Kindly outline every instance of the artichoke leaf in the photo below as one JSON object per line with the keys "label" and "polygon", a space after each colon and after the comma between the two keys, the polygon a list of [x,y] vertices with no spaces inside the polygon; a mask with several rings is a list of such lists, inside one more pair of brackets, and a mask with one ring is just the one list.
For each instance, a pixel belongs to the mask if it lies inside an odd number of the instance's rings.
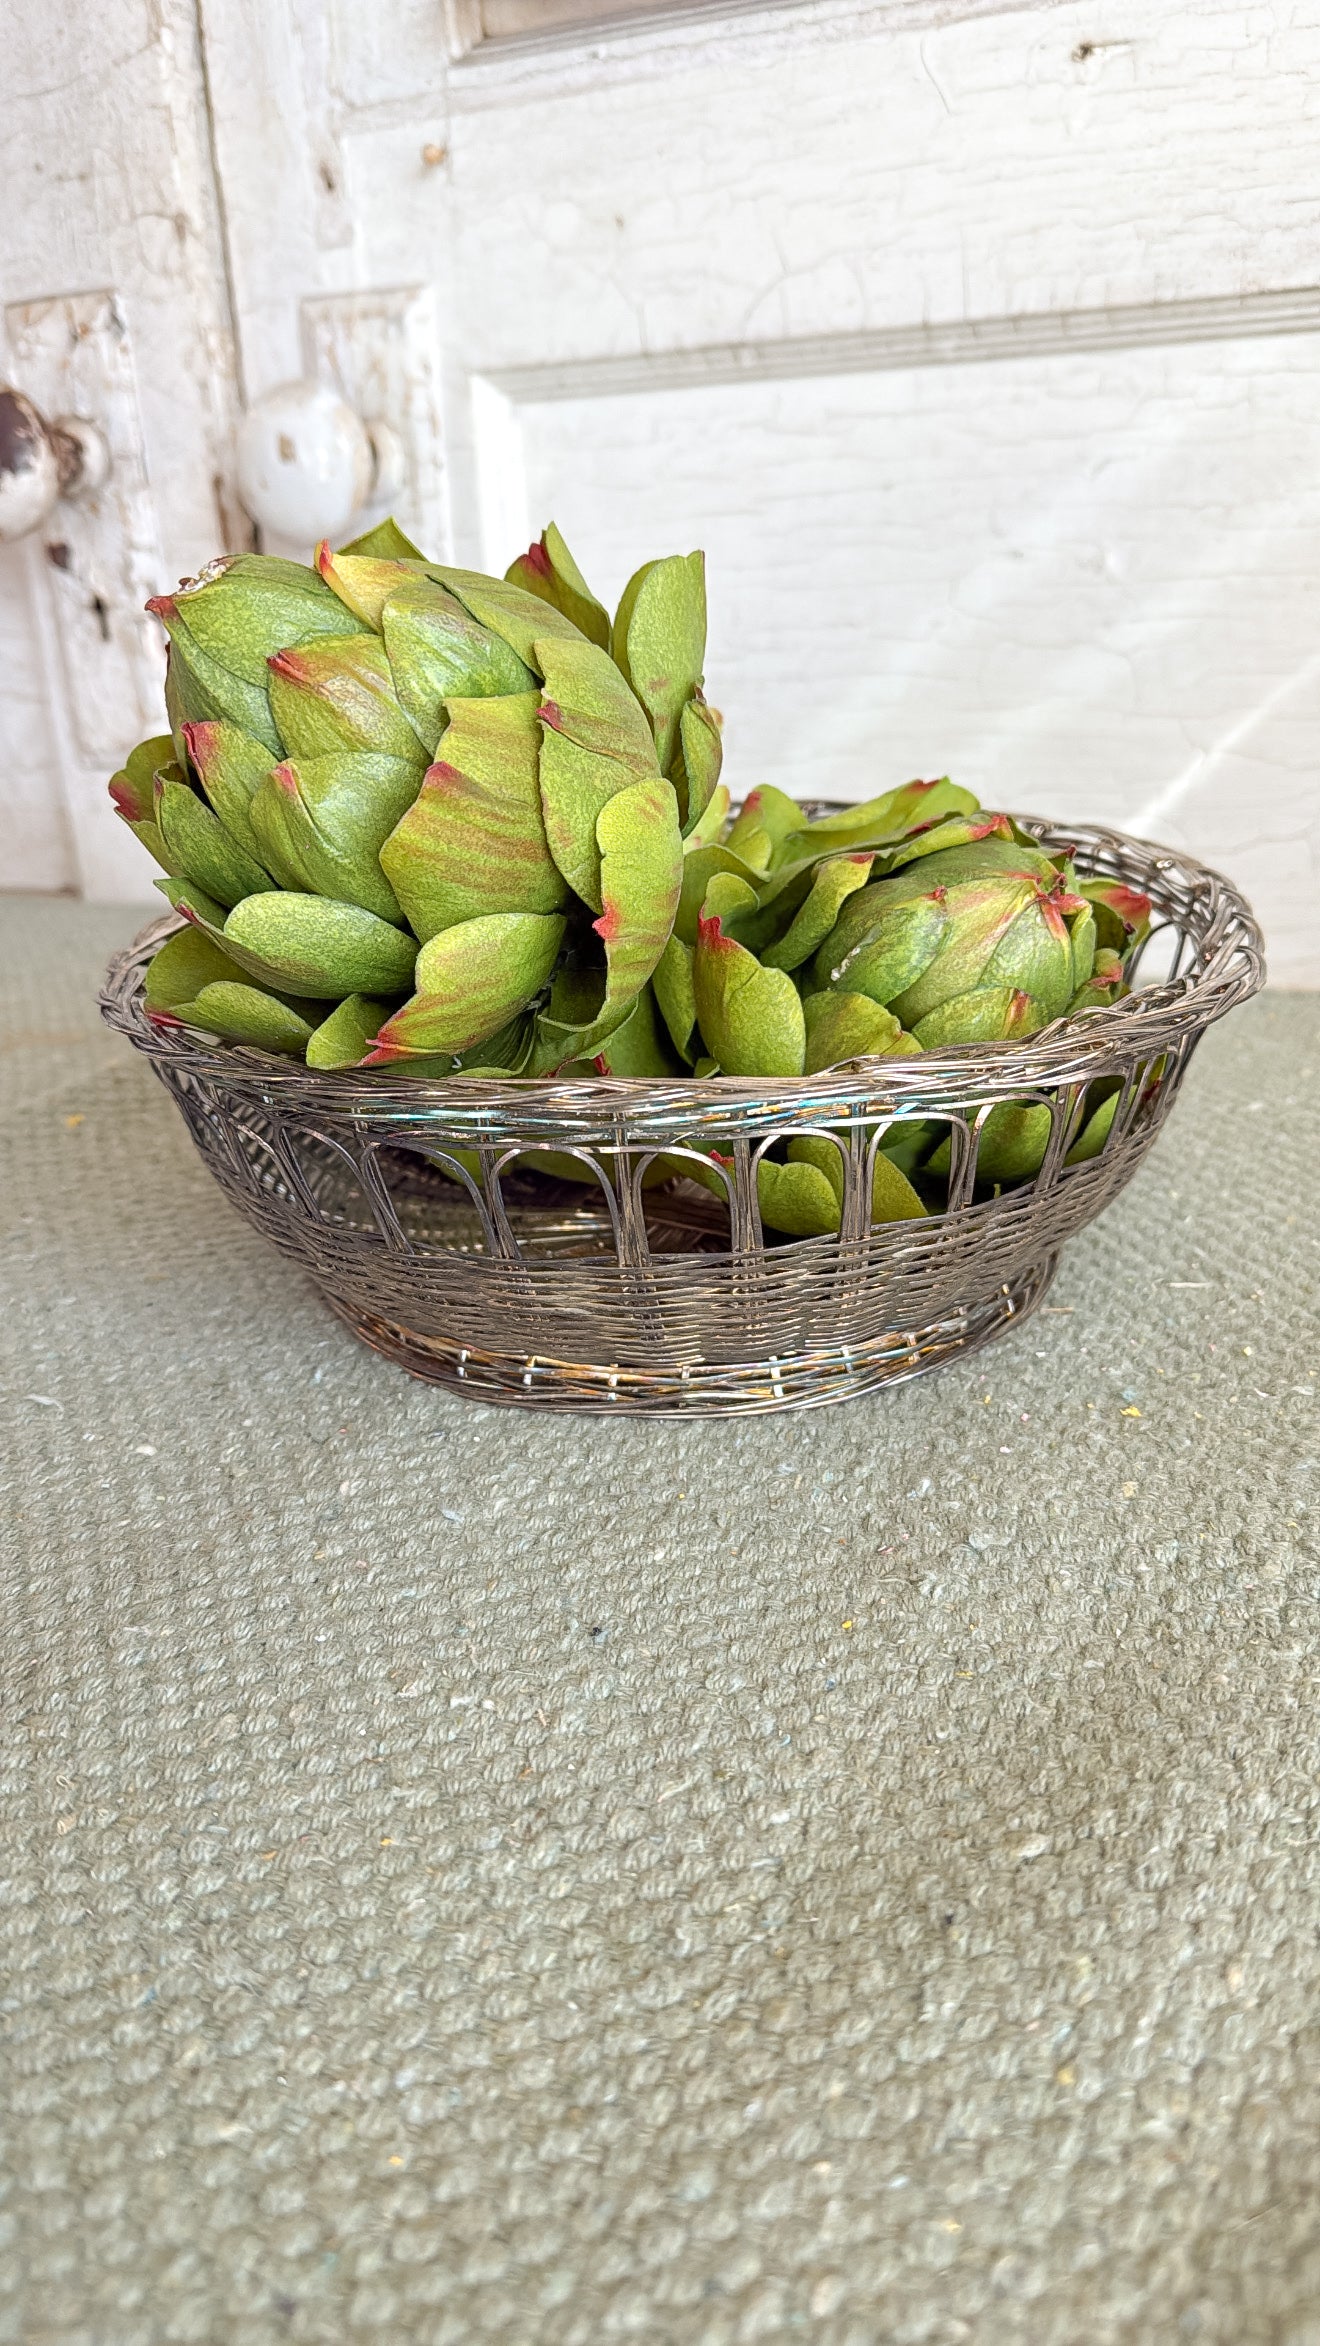
{"label": "artichoke leaf", "polygon": [[719,917],[699,918],[693,969],[693,984],[701,1034],[710,1053],[725,1074],[752,1077],[790,1077],[802,1074],[805,1054],[805,1024],[801,998],[789,973],[764,967],[751,952],[723,934]]}
{"label": "artichoke leaf", "polygon": [[425,558],[392,517],[388,517],[340,548],[341,554],[369,558],[424,561]]}
{"label": "artichoke leaf", "polygon": [[191,924],[170,934],[156,951],[147,969],[144,981],[144,1000],[147,1010],[172,1011],[193,998],[209,983],[237,980],[242,972],[211,935]]}
{"label": "artichoke leaf", "polygon": [[777,942],[764,950],[762,958],[766,966],[793,971],[815,954],[834,927],[844,901],[868,882],[874,858],[867,852],[827,859],[816,868],[808,895],[796,911],[786,932]]}
{"label": "artichoke leaf", "polygon": [[494,699],[456,700],[449,704],[450,722],[439,743],[442,754],[426,773],[420,791],[379,850],[382,867],[416,934],[423,942],[454,923],[500,911],[554,912],[565,902],[568,890],[547,846],[539,777],[541,735],[537,692],[522,692]]}
{"label": "artichoke leaf", "polygon": [[736,873],[718,870],[710,876],[699,918],[717,917],[726,934],[756,950],[750,939],[741,933],[740,923],[758,918],[761,909],[755,886]]}
{"label": "artichoke leaf", "polygon": [[[719,791],[723,751],[720,719],[697,689],[681,712],[679,724],[679,746],[671,769],[679,801],[684,835],[693,836],[704,821]],[[726,790],[723,803],[727,810],[728,795]],[[722,815],[715,817],[716,828]]]}
{"label": "artichoke leaf", "polygon": [[175,1018],[212,1033],[275,1051],[301,1052],[314,1027],[306,1004],[245,982],[242,970],[209,932],[191,925],[171,934],[156,952],[145,976],[144,997],[149,1016]]}
{"label": "artichoke leaf", "polygon": [[379,636],[381,629],[381,615],[386,598],[417,573],[408,561],[398,557],[363,555],[344,549],[335,554],[324,539],[316,546],[314,559],[317,572],[347,610]]}
{"label": "artichoke leaf", "polygon": [[930,855],[977,843],[987,837],[1013,841],[1015,834],[1008,817],[998,813],[987,816],[968,814],[930,823],[904,838],[897,846],[886,853],[886,868],[893,874]]}
{"label": "artichoke leaf", "polygon": [[123,768],[112,777],[109,787],[112,799],[121,815],[130,823],[154,823],[155,797],[154,785],[156,773],[172,762],[175,754],[172,735],[166,734],[148,738],[137,745],[128,755]]}
{"label": "artichoke leaf", "polygon": [[1073,993],[1088,983],[1094,969],[1097,944],[1094,910],[1087,900],[1079,899],[1081,908],[1067,917],[1072,959],[1071,980]]}
{"label": "artichoke leaf", "polygon": [[947,780],[906,784],[876,799],[813,820],[783,836],[775,847],[767,879],[779,886],[826,854],[871,850],[877,853],[901,845],[910,835],[944,817],[978,813],[978,802],[971,792]]}
{"label": "artichoke leaf", "polygon": [[108,786],[109,794],[119,816],[165,872],[170,870],[170,855],[155,819],[154,778],[157,770],[174,760],[175,745],[171,734],[149,738],[136,746],[126,759],[124,767],[113,775]]}
{"label": "artichoke leaf", "polygon": [[417,949],[414,939],[362,907],[314,895],[282,891],[250,896],[230,910],[219,939],[224,950],[260,983],[315,1000],[341,1000],[355,991],[371,995],[402,993],[410,983]]}
{"label": "artichoke leaf", "polygon": [[809,1075],[854,1059],[872,1056],[911,1056],[921,1050],[914,1038],[906,1034],[892,1013],[866,995],[831,989],[806,995],[803,1004],[806,1033],[804,1072]]}
{"label": "artichoke leaf", "polygon": [[757,1191],[759,1212],[764,1226],[786,1235],[803,1238],[831,1234],[839,1230],[841,1213],[839,1196],[823,1170],[812,1161],[795,1159],[785,1165],[763,1157],[757,1167]]}
{"label": "artichoke leaf", "polygon": [[154,780],[156,822],[168,855],[167,870],[195,883],[218,902],[229,905],[277,885],[266,869],[245,853],[204,800],[183,780],[178,767],[164,767]]}
{"label": "artichoke leaf", "polygon": [[415,798],[418,785],[416,768],[408,761],[367,752],[343,752],[319,758],[286,761],[270,770],[251,802],[251,822],[274,867],[292,875],[291,887],[357,905],[397,925],[404,916],[378,859],[384,843]]}
{"label": "artichoke leaf", "polygon": [[667,1080],[686,1072],[672,1044],[651,984],[645,986],[621,1024],[602,1042],[597,1062],[599,1072],[619,1078]]}
{"label": "artichoke leaf", "polygon": [[274,759],[282,753],[282,745],[264,685],[255,685],[228,674],[181,634],[170,641],[165,680],[165,705],[180,763],[186,755],[185,732],[188,723],[222,721],[259,740]]}
{"label": "artichoke leaf", "polygon": [[609,615],[592,593],[556,525],[552,521],[522,556],[518,556],[505,573],[506,581],[534,595],[563,614],[588,640],[608,651],[611,631]]}
{"label": "artichoke leaf", "polygon": [[426,748],[395,694],[391,667],[383,644],[367,631],[357,636],[325,637],[275,653],[268,662],[270,707],[287,756],[311,759],[346,751],[365,751],[409,760],[421,772],[427,762]]}
{"label": "artichoke leaf", "polygon": [[270,858],[261,844],[251,823],[251,801],[274,763],[266,745],[230,722],[215,720],[184,724],[182,730],[188,763],[196,773],[207,800],[229,834],[254,861],[264,865],[281,886],[298,886],[295,874]]}
{"label": "artichoke leaf", "polygon": [[717,874],[730,874],[740,879],[759,896],[756,871],[724,845],[710,844],[693,848],[689,840],[684,854],[679,905],[675,918],[675,933],[689,946],[695,945],[698,920],[712,880]]}
{"label": "artichoke leaf", "polygon": [[526,666],[542,674],[536,651],[537,643],[552,639],[563,645],[582,645],[586,640],[576,626],[557,607],[518,584],[450,566],[426,564],[426,575],[450,591],[482,626],[501,638]]}
{"label": "artichoke leaf", "polygon": [[1047,1023],[1043,1008],[1029,993],[1004,986],[982,986],[951,997],[931,1011],[913,1030],[922,1051],[930,1052],[977,1043],[1025,1038]]}
{"label": "artichoke leaf", "polygon": [[347,997],[315,1028],[306,1041],[305,1054],[307,1066],[318,1069],[331,1069],[356,1066],[364,1062],[379,1032],[397,1004],[356,993]]}
{"label": "artichoke leaf", "polygon": [[626,587],[612,639],[614,659],[650,719],[660,772],[669,774],[679,745],[682,713],[702,684],[706,641],[706,598],[703,554],[668,557],[645,566]]}
{"label": "artichoke leaf", "polygon": [[1088,1009],[1105,1006],[1128,993],[1124,961],[1117,951],[1104,947],[1097,947],[1089,977],[1077,990],[1068,1004],[1068,1016]]}
{"label": "artichoke leaf", "polygon": [[1126,960],[1131,959],[1150,933],[1152,905],[1150,897],[1116,878],[1081,879],[1078,891],[1091,905],[1096,926],[1096,943],[1121,955]]}
{"label": "artichoke leaf", "polygon": [[228,719],[263,741],[278,757],[284,746],[272,718],[268,694],[268,662],[273,655],[321,636],[340,636],[361,625],[310,567],[275,557],[247,554],[222,557],[171,595],[154,598],[146,605],[165,625],[171,644],[166,700],[177,741],[184,720]]}
{"label": "artichoke leaf", "polygon": [[566,927],[562,914],[505,913],[483,916],[442,930],[426,942],[417,954],[414,995],[382,1026],[367,1064],[384,1064],[396,1059],[434,1052],[465,1053],[499,1032],[544,989],[553,971]]}
{"label": "artichoke leaf", "polygon": [[[736,815],[723,844],[741,859],[763,879],[787,843],[800,843],[807,833],[807,818],[796,802],[772,785],[762,785],[748,793]],[[813,861],[827,850],[818,846],[806,861]]]}
{"label": "artichoke leaf", "polygon": [[688,1064],[692,1062],[697,1016],[692,972],[694,951],[675,933],[670,936],[652,977],[654,993],[675,1049]]}
{"label": "artichoke leaf", "polygon": [[607,654],[576,635],[572,642],[538,641],[537,657],[545,678],[545,695],[539,711],[542,728],[540,784],[546,835],[552,857],[569,886],[595,910],[602,908],[597,820],[610,799],[637,781],[657,777],[655,753],[645,715]]}
{"label": "artichoke leaf", "polygon": [[581,1019],[565,1018],[554,1004],[540,1022],[542,1050],[557,1065],[572,1057],[591,1057],[616,1030],[659,962],[672,933],[684,860],[673,786],[657,775],[615,794],[596,819],[603,911],[593,926],[605,950],[605,976],[600,998]]}
{"label": "artichoke leaf", "polygon": [[[927,1209],[905,1175],[883,1150],[876,1150],[873,1159],[871,1206],[871,1222],[879,1223],[926,1218]],[[810,1164],[816,1167],[834,1191],[837,1213],[841,1214],[844,1192],[844,1165],[839,1147],[824,1134],[802,1134],[789,1142],[787,1152],[790,1162]]]}
{"label": "artichoke leaf", "polygon": [[213,981],[174,1013],[185,1023],[226,1039],[276,1053],[302,1055],[314,1031],[308,1019],[282,998],[260,986],[241,980]]}
{"label": "artichoke leaf", "polygon": [[704,847],[718,842],[728,816],[730,805],[730,795],[727,785],[719,781],[702,812],[692,824],[685,837],[685,853],[694,853]]}
{"label": "artichoke leaf", "polygon": [[433,753],[446,721],[446,708],[452,701],[523,694],[535,687],[537,676],[497,633],[477,622],[456,597],[427,577],[412,577],[396,588],[382,604],[381,627],[396,697],[426,748]]}
{"label": "artichoke leaf", "polygon": [[1109,1135],[1122,1091],[1122,1085],[1117,1083],[1108,1096],[1085,1121],[1080,1135],[1066,1155],[1065,1163],[1070,1166],[1089,1162],[1099,1155]]}
{"label": "artichoke leaf", "polygon": [[314,569],[300,563],[256,553],[221,557],[171,595],[153,598],[146,607],[161,618],[173,641],[185,640],[218,669],[261,690],[271,655],[319,636],[341,636],[350,630],[341,605]]}
{"label": "artichoke leaf", "polygon": [[865,833],[865,839],[850,839],[840,844],[868,845],[873,834],[880,840],[897,840],[947,817],[958,815],[975,816],[980,804],[973,793],[945,777],[930,781],[914,780],[869,800],[844,807],[810,821],[808,828],[811,840],[832,845],[840,833]]}
{"label": "artichoke leaf", "polygon": [[1002,983],[1030,993],[1040,1004],[1046,1021],[1063,1014],[1075,989],[1072,940],[1064,914],[1079,908],[1080,900],[1058,891],[1047,894],[1034,890],[1031,898],[1006,928],[980,971],[979,982],[991,985]]}
{"label": "artichoke leaf", "polygon": [[[817,985],[865,994],[878,1003],[889,1005],[908,992],[938,958],[953,927],[943,892],[937,890],[928,895],[895,904],[884,910],[873,900],[868,917],[857,922],[858,941],[849,948],[847,915],[820,947],[812,970]],[[869,889],[853,901],[859,905],[872,894]]]}

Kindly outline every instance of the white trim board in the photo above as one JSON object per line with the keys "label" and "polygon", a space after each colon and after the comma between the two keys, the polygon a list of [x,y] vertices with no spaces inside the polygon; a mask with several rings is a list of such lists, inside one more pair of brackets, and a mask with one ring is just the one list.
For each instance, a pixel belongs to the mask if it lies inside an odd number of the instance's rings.
{"label": "white trim board", "polygon": [[518,406],[754,381],[769,381],[1198,343],[1258,336],[1320,332],[1320,286],[1086,309],[947,321],[756,342],[700,346],[507,367],[475,367],[472,376]]}
{"label": "white trim board", "polygon": [[859,38],[934,31],[963,20],[1011,14],[1045,14],[1068,5],[1070,0],[731,0],[650,14],[642,7],[626,16],[555,27],[545,33],[472,42],[462,0],[451,0],[446,19],[452,60],[447,77],[449,103],[456,113],[596,86],[640,73],[711,65],[747,42],[763,57]]}

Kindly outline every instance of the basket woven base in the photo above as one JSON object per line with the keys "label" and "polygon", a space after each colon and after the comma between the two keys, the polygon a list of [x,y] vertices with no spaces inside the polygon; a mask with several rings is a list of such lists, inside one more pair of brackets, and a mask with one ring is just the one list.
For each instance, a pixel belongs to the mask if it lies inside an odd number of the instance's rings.
{"label": "basket woven base", "polygon": [[570,1412],[717,1416],[825,1406],[914,1377],[984,1345],[1037,1308],[1055,1277],[1057,1252],[1017,1276],[990,1299],[916,1330],[889,1332],[861,1343],[822,1348],[758,1363],[644,1368],[573,1362],[547,1357],[491,1353],[415,1332],[328,1295],[325,1299],[361,1340],[415,1376],[491,1404]]}

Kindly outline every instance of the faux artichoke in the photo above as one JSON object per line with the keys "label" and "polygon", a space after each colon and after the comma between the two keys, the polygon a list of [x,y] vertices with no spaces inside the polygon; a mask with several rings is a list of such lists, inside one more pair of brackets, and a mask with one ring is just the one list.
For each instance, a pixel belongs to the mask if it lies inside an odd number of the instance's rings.
{"label": "faux artichoke", "polygon": [[[158,885],[187,923],[160,948],[146,979],[149,1015],[331,1067],[528,1075],[800,1077],[842,1061],[1029,1034],[1064,1013],[1114,999],[1149,926],[1148,901],[1113,882],[1088,882],[950,781],[916,782],[815,821],[782,791],[754,788],[734,817],[721,779],[721,720],[703,697],[706,620],[703,556],[671,556],[642,566],[610,620],[553,525],[500,579],[427,561],[391,521],[309,567],[255,554],[224,558],[152,605],[168,633],[167,734],[138,745],[109,786],[118,810],[164,870]],[[834,1144],[805,1138],[761,1168],[761,1212],[770,1226],[799,1235],[838,1227],[843,1175]],[[872,1206],[877,1220],[923,1213],[920,1152],[909,1139],[878,1159]],[[1021,1178],[1039,1135],[1016,1125],[982,1141],[983,1179]],[[713,1157],[694,1168],[715,1189],[724,1179]],[[926,1170],[940,1178],[932,1134]]]}

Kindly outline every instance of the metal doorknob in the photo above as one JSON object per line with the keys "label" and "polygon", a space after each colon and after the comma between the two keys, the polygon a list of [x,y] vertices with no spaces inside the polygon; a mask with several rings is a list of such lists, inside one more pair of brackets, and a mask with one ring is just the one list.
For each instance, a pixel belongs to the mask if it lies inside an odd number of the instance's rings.
{"label": "metal doorknob", "polygon": [[76,498],[96,493],[109,477],[111,461],[108,445],[99,428],[85,419],[65,416],[48,423],[28,396],[12,386],[0,386],[0,541],[12,541],[42,527],[61,498]]}
{"label": "metal doorknob", "polygon": [[307,544],[339,536],[364,509],[390,501],[403,483],[403,448],[398,436],[387,424],[365,421],[330,386],[297,380],[272,390],[247,410],[237,434],[237,486],[242,503],[253,520],[283,538]]}

